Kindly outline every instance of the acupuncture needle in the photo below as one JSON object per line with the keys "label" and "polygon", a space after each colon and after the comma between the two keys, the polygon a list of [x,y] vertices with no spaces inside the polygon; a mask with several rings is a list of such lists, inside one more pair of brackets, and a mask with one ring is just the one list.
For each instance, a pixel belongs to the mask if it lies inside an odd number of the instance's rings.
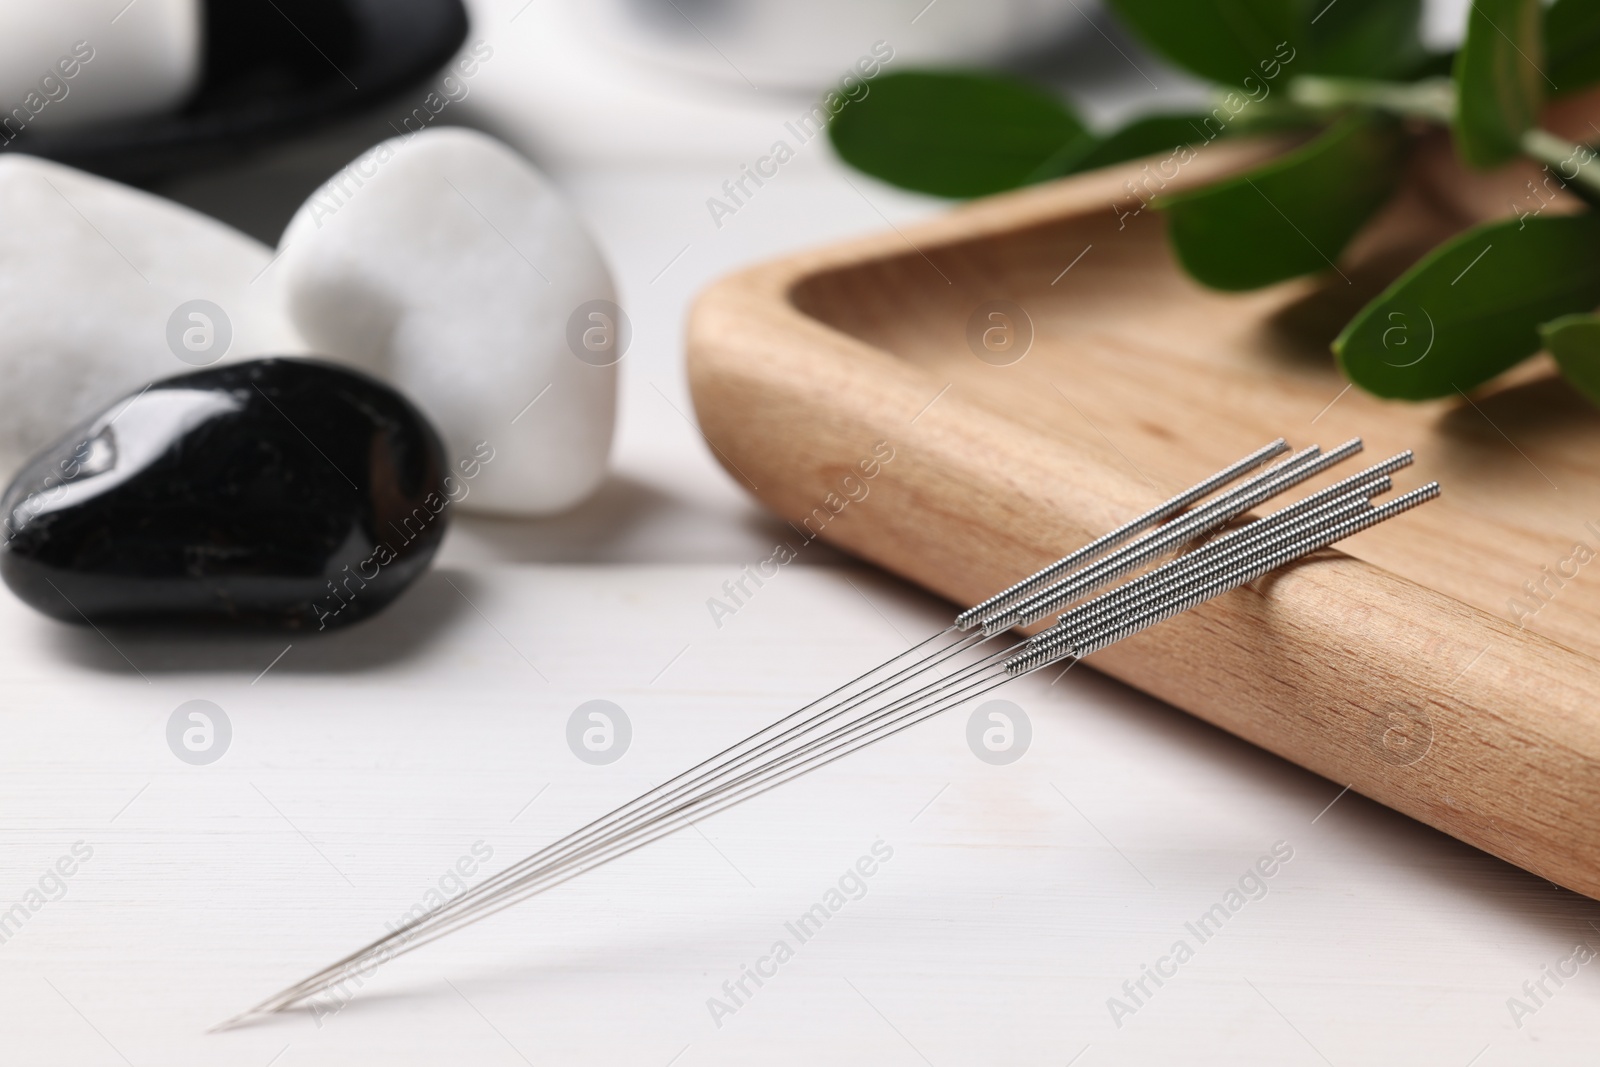
{"label": "acupuncture needle", "polygon": [[[541,867],[538,871],[529,875],[528,878],[522,879],[516,884],[520,885],[529,881],[542,881],[556,875],[560,875],[560,870],[551,871],[548,865]],[[859,730],[861,725],[864,720],[859,720],[853,724],[848,724],[843,729],[848,731],[852,729]],[[597,842],[587,848],[598,848],[602,849],[607,848],[610,842]],[[777,772],[769,770],[766,775],[766,778],[777,778]],[[460,921],[465,922],[470,916],[464,913],[459,916]],[[512,890],[518,898],[524,894],[517,891],[515,885]],[[835,743],[834,749],[846,749],[846,746]],[[832,737],[836,737],[838,733],[828,736]],[[825,736],[822,741],[829,740]],[[856,746],[850,746],[850,751]],[[677,808],[676,810],[672,814],[677,814]],[[805,755],[802,751],[801,756]],[[875,739],[874,737],[867,740]],[[652,839],[655,835],[651,835]],[[614,848],[612,851],[616,851]]]}
{"label": "acupuncture needle", "polygon": [[[677,831],[695,820],[685,811],[677,811],[636,830],[632,837],[603,847],[600,854],[574,864],[536,873],[509,888],[508,892],[467,911],[451,915],[404,940],[395,955],[414,950],[465,925],[476,922],[620,856]],[[709,797],[698,817],[705,818],[767,788],[771,788],[940,712],[982,694],[970,692],[988,682],[989,689],[1017,674],[1037,669],[1071,654],[1065,650],[1051,649],[1031,654],[1024,652],[1022,668],[1010,667],[1007,673],[976,680],[902,716],[903,722],[891,723],[857,745],[839,746],[837,751],[824,751],[804,765],[787,768],[768,768],[770,781],[752,783],[749,789],[730,795]],[[328,970],[335,974],[347,963],[360,963],[372,950],[365,950]],[[1213,596],[1233,586],[1213,582],[1205,595]],[[401,940],[404,931],[397,931],[394,940]],[[1312,546],[1302,546],[1298,552],[1310,551]]]}
{"label": "acupuncture needle", "polygon": [[[507,872],[503,872],[505,878],[497,878],[496,884],[479,887],[480,892],[475,892],[472,896],[477,897],[493,891],[497,891],[500,883],[508,879],[514,879],[528,872],[535,865],[539,866],[535,869],[542,870],[548,869],[548,864],[561,861],[561,857],[550,850],[545,850],[540,854],[530,858],[524,863]],[[605,841],[592,843],[583,841],[583,833],[568,836],[579,839],[576,847],[583,848],[604,847]],[[453,910],[463,908],[473,902],[466,899],[455,901]],[[613,823],[627,814],[620,810],[612,816],[609,821]],[[858,695],[856,699],[858,702],[871,696],[874,692],[870,689],[867,693]],[[915,676],[917,670],[913,668],[908,671],[903,671],[899,674]],[[841,690],[849,688],[852,683],[847,683]],[[869,671],[864,677],[870,676],[875,671]],[[891,664],[904,656],[902,656],[890,661]],[[718,757],[713,757],[711,761],[705,762],[715,762]],[[897,680],[896,676],[891,676],[891,681]],[[603,819],[598,821],[603,823],[609,820]],[[1271,445],[1268,449],[1259,451],[1271,451]],[[819,701],[807,706],[815,706]],[[801,724],[803,728],[811,724]],[[1305,459],[1303,455],[1296,459]],[[1208,480],[1214,483],[1217,479]],[[771,732],[770,729],[761,733]],[[436,915],[432,918],[442,918]],[[1236,466],[1244,466],[1243,463]],[[1315,450],[1308,450],[1309,453]],[[934,635],[936,640],[938,635]]]}
{"label": "acupuncture needle", "polygon": [[[244,1014],[281,1009],[337,984],[351,964],[362,963],[398,940],[400,948],[385,958],[406,952],[683,827],[885,738],[944,710],[970,700],[1014,676],[1070,656],[1079,658],[1109,642],[1106,635],[1131,633],[1245,581],[1341,537],[1422,501],[1436,484],[1307,537],[1307,510],[1298,504],[1241,529],[1255,529],[1252,542],[1227,535],[1177,560],[1185,566],[1182,597],[1161,599],[1156,587],[1147,587],[1140,615],[1111,617],[1101,629],[1074,643],[1075,650],[1023,641],[901,695],[815,737],[805,737],[825,720],[883,698],[929,673],[933,666],[986,643],[988,637],[959,638],[793,727],[765,740],[765,749],[743,753],[744,763],[722,757],[770,733],[812,708],[854,687],[958,629],[948,628],[674,778],[676,792],[653,790],[559,841],[523,861],[484,886],[305,979]],[[718,781],[750,760],[771,753],[772,759],[729,780]],[[1265,560],[1245,565],[1238,556],[1251,545]],[[1290,522],[1282,513],[1298,509],[1299,523]],[[1273,523],[1285,524],[1283,531],[1269,532]],[[1196,557],[1213,561],[1202,567]]]}
{"label": "acupuncture needle", "polygon": [[[645,828],[631,838],[578,865],[540,873],[516,886],[508,893],[488,901],[466,913],[453,916],[444,923],[404,936],[399,950],[388,954],[378,953],[379,962],[430,942],[450,931],[499,911],[525,898],[680,829],[692,819],[687,812],[680,812],[657,825]],[[863,745],[835,746],[838,751],[810,761],[811,766],[798,766],[790,773],[768,776],[769,780],[731,796],[714,798],[695,814],[703,818],[769,787],[781,784],[821,764],[855,750]],[[906,716],[902,727],[961,702],[970,695],[965,691],[957,691],[943,702],[923,709],[923,714]],[[275,1006],[283,1006],[344,980],[336,973],[327,983],[306,987]],[[895,731],[893,727],[863,739],[863,744]],[[998,685],[1006,679],[1002,676],[989,679],[983,691]]]}

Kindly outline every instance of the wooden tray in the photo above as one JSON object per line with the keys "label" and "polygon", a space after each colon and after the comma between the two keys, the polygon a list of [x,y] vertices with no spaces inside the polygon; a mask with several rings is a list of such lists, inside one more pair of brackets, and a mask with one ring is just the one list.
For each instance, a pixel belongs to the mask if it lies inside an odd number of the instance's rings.
{"label": "wooden tray", "polygon": [[[1506,214],[1527,173],[1463,182],[1442,140],[1419,149],[1408,185],[1332,274],[1243,295],[1204,291],[1175,267],[1156,213],[1118,218],[1137,164],[976,202],[923,225],[770,263],[719,282],[700,298],[689,326],[689,376],[702,429],[725,465],[776,513],[829,541],[962,604],[973,603],[1275,436],[1326,447],[1360,434],[1368,452],[1339,475],[1409,446],[1419,462],[1396,479],[1400,490],[1436,477],[1446,490],[1441,500],[1249,588],[1232,593],[1094,656],[1091,665],[1320,774],[1575,891],[1600,897],[1600,561],[1577,563],[1576,544],[1600,554],[1600,416],[1540,358],[1477,395],[1420,405],[1385,403],[1344,387],[1326,345],[1341,323],[1425,246],[1487,214]],[[969,317],[991,299],[1022,306],[1036,333],[1025,359],[1004,367],[978,360],[966,341]],[[1220,142],[1203,150],[1178,183],[1203,182],[1281,149],[1281,144]],[[872,480],[845,481],[881,440],[894,452]],[[1530,580],[1552,591],[1538,612],[1513,610]]]}

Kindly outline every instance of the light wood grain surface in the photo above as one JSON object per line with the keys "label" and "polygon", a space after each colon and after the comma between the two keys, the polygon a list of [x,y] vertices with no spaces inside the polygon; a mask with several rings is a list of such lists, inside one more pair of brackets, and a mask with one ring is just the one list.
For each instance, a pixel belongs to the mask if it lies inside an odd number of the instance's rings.
{"label": "light wood grain surface", "polygon": [[[945,624],[949,608],[875,572],[787,566],[718,629],[704,604],[739,569],[730,566],[445,568],[371,624],[324,642],[288,642],[174,639],[61,626],[0,597],[0,670],[8,682],[0,717],[0,905],[18,900],[80,840],[93,855],[0,949],[1,1061],[39,1067],[379,1064],[923,1064],[946,1065],[1215,1063],[1500,1065],[1581,1063],[1591,1052],[1600,987],[1590,964],[1517,1024],[1506,1003],[1585,943],[1600,948],[1600,908],[1092,672],[1025,680],[999,692],[1029,716],[1033,742],[1017,763],[992,767],[968,750],[965,707],[380,970],[369,987],[319,1028],[309,1012],[214,1036],[203,1028],[364,938],[422,899],[478,843],[492,851],[488,873]],[[753,964],[879,840],[894,856],[718,1028],[706,1002]],[[636,727],[632,749],[606,768],[580,764],[562,740],[572,708],[595,697],[621,704]],[[169,714],[192,698],[218,703],[235,728],[229,752],[211,766],[186,766],[166,748]],[[1280,841],[1293,855],[1203,944],[1188,930]],[[1195,953],[1116,1026],[1106,1003],[1181,940]]]}
{"label": "light wood grain surface", "polygon": [[[1419,458],[1400,486],[1440,479],[1445,498],[1284,576],[1222,599],[1094,657],[1093,665],[1335,780],[1564,885],[1600,896],[1600,578],[1572,564],[1576,544],[1600,551],[1600,415],[1538,362],[1473,397],[1404,406],[1346,390],[1324,346],[1338,325],[1419,249],[1464,226],[1517,187],[1517,171],[1447,187],[1448,146],[1437,141],[1419,152],[1409,185],[1335,273],[1243,295],[1208,292],[1183,276],[1169,256],[1159,215],[1118,213],[1138,164],[978,202],[927,224],[787,258],[734,276],[703,296],[690,327],[691,378],[701,425],[720,456],[760,499],[793,523],[814,512],[876,440],[892,441],[898,456],[872,485],[874,506],[843,509],[821,537],[962,603],[973,603],[1278,434],[1298,444],[1365,437],[1369,460],[1411,447]],[[1034,326],[1033,346],[1018,363],[998,367],[977,358],[965,339],[970,316],[996,298],[1021,306]],[[1178,179],[1193,184],[1271,154],[1274,144],[1215,144]],[[1543,568],[1568,574],[1541,602],[1529,599],[1522,583],[1543,581]]]}

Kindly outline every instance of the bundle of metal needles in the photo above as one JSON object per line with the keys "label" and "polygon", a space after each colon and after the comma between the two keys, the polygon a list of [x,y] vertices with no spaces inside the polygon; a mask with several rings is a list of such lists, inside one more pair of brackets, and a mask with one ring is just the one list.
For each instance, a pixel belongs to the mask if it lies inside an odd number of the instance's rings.
{"label": "bundle of metal needles", "polygon": [[[515,864],[477,886],[223,1023],[222,1028],[254,1016],[283,1010],[372,971],[381,964],[732,806],[975,698],[1013,679],[1056,663],[1072,663],[1163,620],[1436,497],[1440,487],[1432,482],[1375,507],[1371,499],[1391,489],[1390,474],[1412,462],[1408,450],[1265,516],[1239,525],[1234,519],[1362,450],[1359,438],[1323,454],[1315,445],[1273,463],[1288,447],[1281,438],[956,617],[952,626]],[[1024,640],[1002,634],[1057,614],[1055,625]],[[1141,575],[1097,596],[1091,595],[1138,569]]]}

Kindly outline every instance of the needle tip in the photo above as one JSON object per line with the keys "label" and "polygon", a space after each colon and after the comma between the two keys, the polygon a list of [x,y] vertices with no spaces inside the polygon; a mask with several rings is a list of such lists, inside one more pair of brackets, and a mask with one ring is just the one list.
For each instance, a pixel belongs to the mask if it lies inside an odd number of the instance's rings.
{"label": "needle tip", "polygon": [[217,1033],[233,1029],[257,1017],[269,1013],[266,1009],[259,1006],[241,1012],[218,1023],[207,1029],[205,1033]]}

